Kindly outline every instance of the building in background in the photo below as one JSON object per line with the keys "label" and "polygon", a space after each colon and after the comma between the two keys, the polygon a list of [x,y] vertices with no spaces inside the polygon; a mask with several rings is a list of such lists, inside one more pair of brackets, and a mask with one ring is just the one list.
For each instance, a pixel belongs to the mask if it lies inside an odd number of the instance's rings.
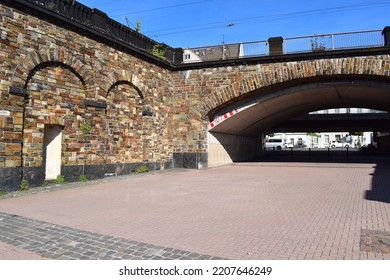
{"label": "building in background", "polygon": [[219,60],[236,59],[244,56],[243,44],[237,43],[239,44],[230,44],[215,46],[204,47],[192,49],[184,49],[184,57],[183,62],[185,63],[196,62],[215,61]]}
{"label": "building in background", "polygon": [[[272,134],[272,137],[268,135],[265,138],[265,144],[272,139],[281,139],[283,143],[283,148],[326,148],[336,146],[358,148],[364,145],[374,144],[376,143],[373,131],[363,132],[349,132],[345,131],[339,132],[326,132],[314,131],[312,132],[286,133],[278,133]],[[333,109],[329,109],[312,112],[309,114],[368,114],[385,113],[387,112],[363,108],[337,108]],[[333,142],[336,145],[332,145]]]}
{"label": "building in background", "polygon": [[313,133],[302,132],[298,133],[276,133],[271,135],[273,136],[266,135],[265,139],[265,143],[269,142],[272,139],[281,139],[283,143],[283,148],[325,148],[332,147],[332,141],[340,142],[344,143],[343,147],[359,148],[359,147],[373,143],[373,132],[359,132],[355,135],[352,135],[348,132],[325,132]]}

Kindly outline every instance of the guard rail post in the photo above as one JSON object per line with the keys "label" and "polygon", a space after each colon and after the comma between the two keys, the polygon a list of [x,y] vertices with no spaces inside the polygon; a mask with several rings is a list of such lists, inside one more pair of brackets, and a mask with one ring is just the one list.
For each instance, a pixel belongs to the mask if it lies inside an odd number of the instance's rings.
{"label": "guard rail post", "polygon": [[274,55],[282,55],[283,53],[283,37],[272,37],[268,39],[269,47],[269,55],[273,56]]}
{"label": "guard rail post", "polygon": [[384,39],[384,46],[390,46],[390,26],[387,26],[383,29],[382,34],[382,35]]}

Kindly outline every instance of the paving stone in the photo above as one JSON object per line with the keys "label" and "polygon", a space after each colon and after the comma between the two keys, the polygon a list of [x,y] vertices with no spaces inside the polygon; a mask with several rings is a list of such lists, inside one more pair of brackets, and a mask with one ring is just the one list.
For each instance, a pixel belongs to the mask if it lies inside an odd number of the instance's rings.
{"label": "paving stone", "polygon": [[[385,162],[375,166],[370,163],[349,164],[339,163],[266,163],[243,163],[216,169],[175,171],[142,177],[99,183],[90,188],[76,188],[0,200],[0,212],[14,213],[19,215],[5,214],[0,216],[0,243],[11,244],[22,238],[22,244],[13,247],[25,248],[35,242],[45,245],[44,250],[58,257],[59,249],[80,253],[78,259],[87,251],[95,251],[89,259],[114,259],[122,252],[124,259],[140,259],[151,256],[166,259],[184,259],[191,256],[197,259],[390,259],[390,253],[385,248],[388,238],[385,234],[390,233],[390,189],[387,183],[390,179],[390,164]],[[364,229],[379,232],[366,232],[367,237],[377,235],[376,246],[363,247]],[[36,252],[38,244],[29,248],[31,252]],[[70,246],[71,241],[79,242],[76,246]],[[77,202],[78,207],[69,207]],[[4,256],[0,249],[0,258]]]}
{"label": "paving stone", "polygon": [[[165,248],[160,246],[123,239],[105,235],[101,235],[61,226],[5,213],[0,213],[0,241],[16,246],[45,257],[53,259],[112,259],[116,260],[127,259],[162,259],[161,253],[164,249],[173,250],[170,248]],[[165,259],[179,259],[185,256],[189,259],[192,257],[199,258],[200,254],[177,250],[174,250],[176,255],[164,256]],[[45,233],[45,237],[40,236]],[[9,231],[10,228],[14,230]]]}

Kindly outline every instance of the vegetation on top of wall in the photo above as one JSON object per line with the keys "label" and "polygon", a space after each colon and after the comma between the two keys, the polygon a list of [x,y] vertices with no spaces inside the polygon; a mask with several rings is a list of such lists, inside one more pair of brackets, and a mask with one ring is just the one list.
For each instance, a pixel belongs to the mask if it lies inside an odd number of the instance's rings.
{"label": "vegetation on top of wall", "polygon": [[326,47],[324,43],[320,42],[318,42],[318,38],[320,37],[322,38],[325,36],[321,35],[319,36],[317,36],[311,39],[311,47],[313,52],[325,51],[326,49]]}
{"label": "vegetation on top of wall", "polygon": [[140,31],[141,33],[141,21],[139,20],[137,20],[136,24],[135,31],[139,33]]}
{"label": "vegetation on top of wall", "polygon": [[152,50],[152,54],[157,57],[164,59],[165,59],[165,50],[161,45],[157,44],[158,45],[154,45]]}

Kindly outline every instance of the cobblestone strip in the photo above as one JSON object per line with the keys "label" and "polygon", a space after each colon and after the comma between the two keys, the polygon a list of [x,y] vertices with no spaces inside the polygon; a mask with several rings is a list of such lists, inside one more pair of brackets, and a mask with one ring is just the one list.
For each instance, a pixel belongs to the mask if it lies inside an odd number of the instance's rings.
{"label": "cobblestone strip", "polygon": [[203,255],[191,252],[158,246],[150,244],[128,240],[107,235],[98,234],[62,226],[15,215],[4,213],[0,213],[0,241],[29,251],[49,259],[76,260],[140,260],[215,260],[220,258],[207,255]]}

